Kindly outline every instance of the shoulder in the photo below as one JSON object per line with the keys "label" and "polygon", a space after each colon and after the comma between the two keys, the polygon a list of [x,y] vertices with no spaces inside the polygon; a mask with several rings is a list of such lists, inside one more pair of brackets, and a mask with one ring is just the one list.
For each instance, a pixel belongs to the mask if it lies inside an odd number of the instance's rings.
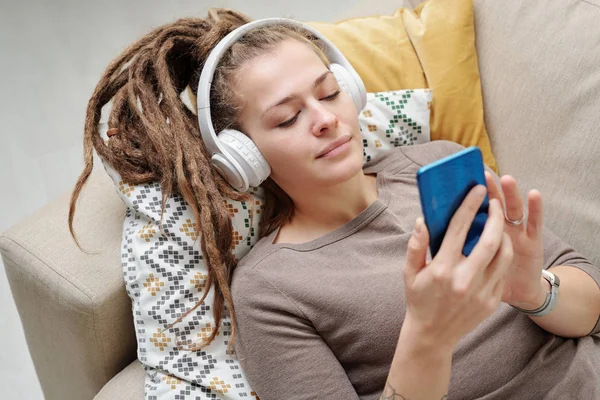
{"label": "shoulder", "polygon": [[455,153],[464,149],[464,146],[454,142],[443,140],[438,140],[422,144],[400,147],[402,153],[406,157],[419,166],[423,166],[442,158]]}
{"label": "shoulder", "polygon": [[278,292],[270,281],[257,266],[257,263],[246,263],[243,258],[236,267],[233,273],[231,284],[231,294],[236,308],[250,308],[259,306],[259,304],[265,305],[267,303],[277,303],[279,300]]}
{"label": "shoulder", "polygon": [[236,271],[239,269],[259,269],[265,261],[268,261],[274,257],[279,250],[279,246],[272,244],[274,235],[270,234],[258,240],[246,255],[240,259],[236,267]]}
{"label": "shoulder", "polygon": [[272,239],[269,235],[259,240],[246,256],[240,259],[233,273],[231,287],[233,297],[240,299],[248,299],[250,294],[255,292],[257,287],[261,287],[264,291],[269,287],[274,287],[269,276],[269,271],[271,271],[273,266],[281,265],[280,252],[279,248],[271,243]]}
{"label": "shoulder", "polygon": [[[279,314],[283,312],[291,318],[305,318],[294,299],[290,295],[290,285],[294,284],[290,279],[286,279],[286,271],[289,271],[291,260],[279,249],[267,252],[258,248],[239,261],[233,273],[231,284],[231,293],[234,305],[238,313],[236,317],[240,326],[247,328],[257,322],[264,321],[265,317],[271,313]],[[272,249],[276,247],[271,245],[266,247]]]}
{"label": "shoulder", "polygon": [[462,145],[454,142],[442,140],[438,140],[421,144],[406,146],[401,146],[393,148],[388,151],[376,161],[366,163],[363,168],[365,173],[377,173],[389,171],[393,172],[398,170],[399,167],[406,168],[412,165],[423,166],[464,149]]}

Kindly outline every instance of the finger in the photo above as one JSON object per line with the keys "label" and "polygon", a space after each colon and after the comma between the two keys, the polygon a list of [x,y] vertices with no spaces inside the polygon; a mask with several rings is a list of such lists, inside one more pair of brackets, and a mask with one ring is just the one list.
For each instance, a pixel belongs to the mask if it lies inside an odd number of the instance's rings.
{"label": "finger", "polygon": [[[473,268],[473,264],[465,263],[468,267],[464,275],[461,279],[464,285],[470,285],[478,288],[486,293],[491,294],[494,287],[499,280],[504,280],[509,273],[509,269],[512,264],[513,256],[513,251],[512,242],[509,235],[504,230],[501,234],[501,239],[499,247],[488,264],[479,269]],[[466,275],[468,271],[472,275]],[[478,274],[477,271],[484,272]]]}
{"label": "finger", "polygon": [[404,270],[404,278],[407,285],[412,286],[417,274],[426,264],[427,249],[429,244],[429,234],[422,217],[418,217],[415,223],[415,229],[412,236],[409,240],[405,265]]}
{"label": "finger", "polygon": [[501,245],[504,232],[504,216],[501,204],[497,199],[492,199],[489,203],[488,217],[482,233],[478,241],[473,250],[467,259],[467,263],[472,274],[472,279],[478,274],[482,275],[488,265],[489,266]]}
{"label": "finger", "polygon": [[513,177],[509,175],[504,175],[500,180],[502,190],[504,194],[505,202],[506,216],[511,220],[518,220],[522,218],[524,214],[524,207],[523,200],[520,194],[516,181]]}
{"label": "finger", "polygon": [[465,243],[466,237],[476,214],[480,207],[486,195],[487,191],[484,185],[477,185],[471,189],[453,216],[450,222],[438,254],[445,260],[455,260],[458,255],[462,255],[462,249]]}
{"label": "finger", "polygon": [[527,227],[526,229],[528,237],[533,238],[537,238],[541,237],[543,229],[543,204],[541,194],[539,191],[534,189],[528,193],[528,214]]}
{"label": "finger", "polygon": [[509,273],[510,267],[511,267],[514,254],[511,237],[505,232],[503,232],[502,241],[500,247],[485,272],[486,280],[490,285],[495,286],[499,280],[504,280]]}
{"label": "finger", "polygon": [[495,283],[495,284],[492,291],[492,296],[494,300],[495,301],[499,303],[503,295],[506,280],[507,279],[503,278],[499,280]]}
{"label": "finger", "polygon": [[503,237],[501,249],[495,258],[496,266],[495,264],[492,277],[493,283],[492,296],[500,301],[503,297],[506,286],[505,285],[506,279],[508,279],[514,271],[513,266],[513,262],[514,252],[511,239],[509,234],[503,231]]}
{"label": "finger", "polygon": [[489,199],[493,199],[494,198],[498,199],[503,206],[504,206],[504,200],[501,192],[493,176],[489,171],[485,171],[485,175],[486,183],[488,190],[488,195]]}

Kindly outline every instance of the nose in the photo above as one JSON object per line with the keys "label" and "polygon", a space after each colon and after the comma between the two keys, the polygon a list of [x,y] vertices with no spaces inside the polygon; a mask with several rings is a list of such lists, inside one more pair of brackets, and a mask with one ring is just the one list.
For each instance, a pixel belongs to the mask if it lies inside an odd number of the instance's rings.
{"label": "nose", "polygon": [[332,129],[338,128],[339,120],[337,115],[330,111],[325,105],[318,101],[315,101],[311,107],[311,109],[313,116],[313,122],[311,130],[315,136],[321,136],[325,134]]}

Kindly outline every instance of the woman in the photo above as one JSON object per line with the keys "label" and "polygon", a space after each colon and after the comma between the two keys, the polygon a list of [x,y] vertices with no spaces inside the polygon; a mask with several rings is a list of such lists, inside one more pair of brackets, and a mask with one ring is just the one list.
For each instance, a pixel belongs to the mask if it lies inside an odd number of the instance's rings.
{"label": "woman", "polygon": [[[264,185],[267,195],[260,241],[238,265],[228,288],[235,262],[230,252],[231,228],[221,196],[242,199],[211,166],[195,118],[178,96],[187,86],[196,87],[199,71],[208,53],[225,34],[248,20],[234,12],[217,11],[206,21],[181,21],[141,40],[111,65],[90,102],[86,124],[86,168],[77,186],[73,202],[91,170],[91,144],[128,180],[134,183],[161,180],[167,193],[180,192],[198,212],[203,246],[212,279],[222,295],[215,306],[220,312],[225,301],[238,325],[237,351],[250,383],[262,399],[433,398],[553,398],[600,395],[598,375],[598,347],[591,336],[576,340],[559,337],[581,337],[599,331],[600,297],[600,271],[543,228],[541,195],[534,190],[528,194],[529,219],[526,226],[520,221],[524,207],[513,178],[504,176],[501,181],[506,203],[506,221],[500,191],[489,173],[490,216],[480,241],[469,257],[461,256],[462,245],[474,214],[487,192],[481,186],[473,188],[454,217],[440,251],[431,261],[427,258],[428,234],[421,218],[415,179],[417,168],[457,150],[461,147],[445,141],[398,149],[362,170],[362,147],[356,109],[349,95],[341,90],[319,51],[302,31],[282,27],[253,30],[232,47],[219,66],[211,89],[212,121],[218,131],[231,126],[249,135],[267,161],[272,173]],[[536,310],[544,303],[550,288],[540,271],[550,268],[561,279],[560,296],[549,315],[530,318],[520,311]],[[110,124],[114,129],[107,148],[95,134],[102,106],[114,96]],[[162,37],[160,57],[155,60],[147,44]],[[120,70],[137,55],[126,70]]]}

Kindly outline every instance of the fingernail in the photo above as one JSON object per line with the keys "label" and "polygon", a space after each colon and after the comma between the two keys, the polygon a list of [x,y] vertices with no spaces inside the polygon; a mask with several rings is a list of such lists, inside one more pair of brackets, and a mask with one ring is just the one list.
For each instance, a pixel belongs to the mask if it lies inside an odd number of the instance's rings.
{"label": "fingernail", "polygon": [[421,234],[422,230],[423,217],[419,217],[416,219],[415,226],[415,230],[418,235]]}
{"label": "fingernail", "polygon": [[477,193],[480,197],[484,197],[486,195],[487,191],[487,187],[484,185],[480,184],[477,189]]}

